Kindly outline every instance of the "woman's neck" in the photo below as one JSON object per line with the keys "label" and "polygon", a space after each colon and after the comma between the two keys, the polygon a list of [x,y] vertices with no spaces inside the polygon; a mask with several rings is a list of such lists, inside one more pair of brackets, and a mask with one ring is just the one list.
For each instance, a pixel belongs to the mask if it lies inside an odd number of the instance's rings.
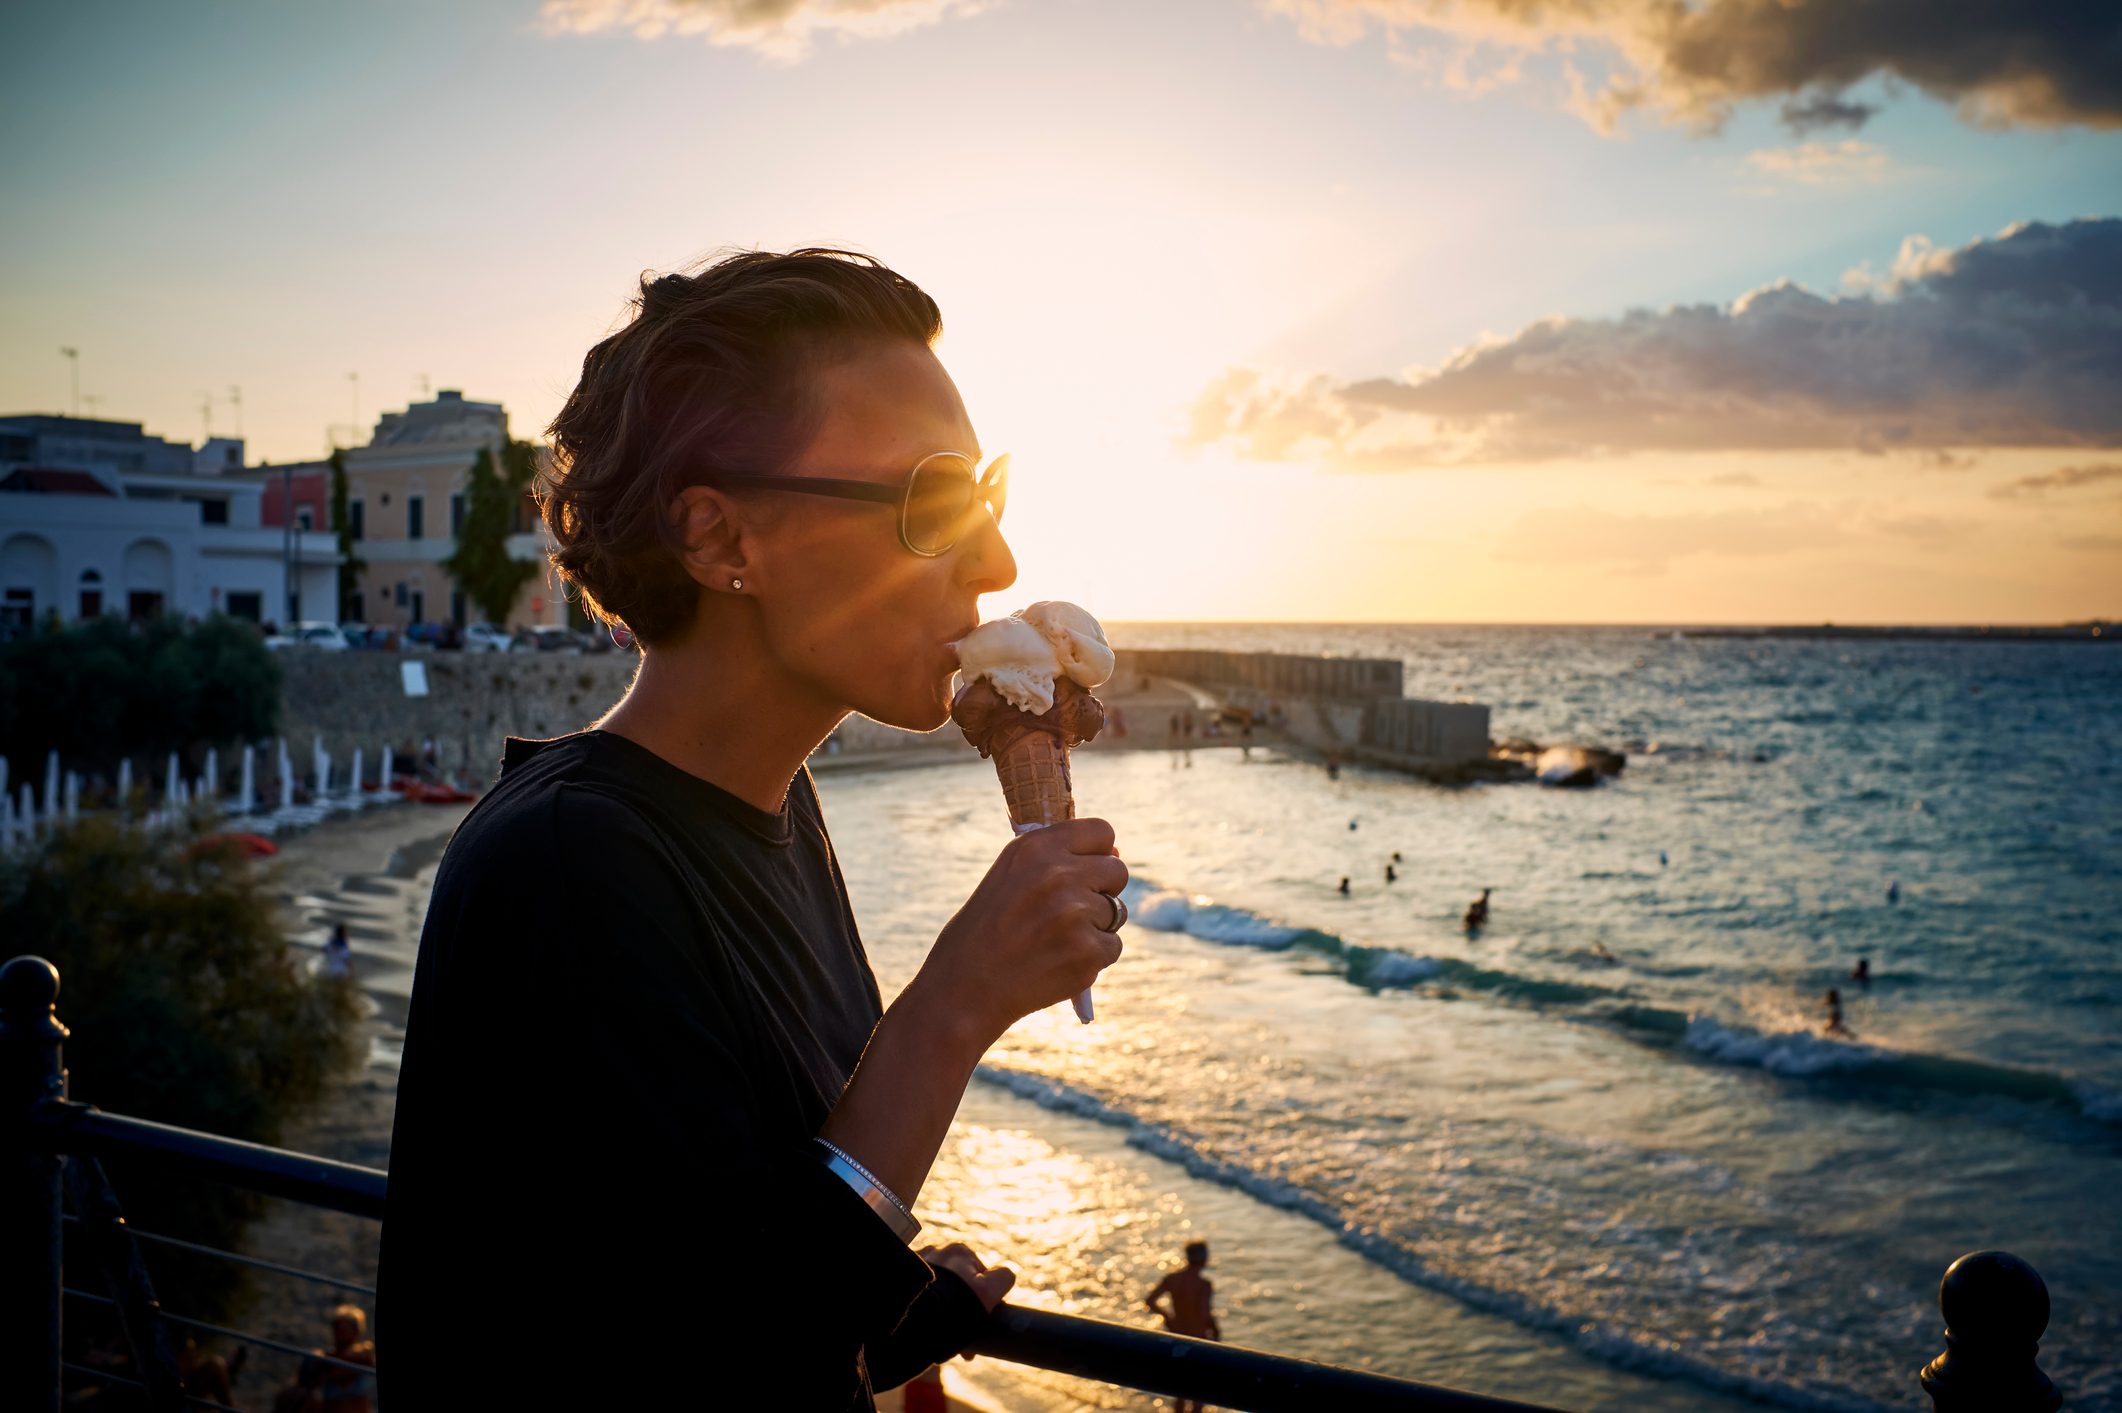
{"label": "woman's neck", "polygon": [[804,692],[755,654],[737,652],[709,653],[688,642],[663,649],[647,648],[627,695],[595,725],[645,748],[661,758],[763,810],[779,813],[791,781],[804,761],[847,713]]}

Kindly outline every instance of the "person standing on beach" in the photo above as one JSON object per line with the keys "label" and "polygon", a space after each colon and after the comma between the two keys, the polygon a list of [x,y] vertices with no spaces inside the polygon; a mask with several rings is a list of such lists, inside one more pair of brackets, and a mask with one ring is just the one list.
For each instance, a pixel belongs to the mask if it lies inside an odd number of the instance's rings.
{"label": "person standing on beach", "polygon": [[[1206,1242],[1194,1241],[1185,1247],[1186,1266],[1166,1275],[1145,1299],[1146,1306],[1160,1316],[1166,1329],[1172,1333],[1220,1342],[1220,1328],[1213,1313],[1213,1285],[1201,1274],[1209,1260]],[[1196,1401],[1181,1398],[1175,1405],[1176,1413],[1200,1413],[1203,1405]]]}
{"label": "person standing on beach", "polygon": [[[629,322],[594,347],[552,429],[556,453],[538,488],[556,568],[585,608],[628,627],[642,655],[627,695],[592,728],[548,741],[509,740],[498,780],[459,826],[440,865],[419,949],[397,1103],[377,1302],[379,1373],[394,1413],[486,1407],[500,1398],[495,1358],[523,1346],[526,1293],[552,1348],[598,1351],[611,1398],[633,1408],[772,1407],[849,1413],[964,1347],[1015,1279],[960,1244],[915,1248],[915,1204],[977,1063],[1010,1024],[1089,988],[1122,951],[1109,926],[1128,875],[1105,820],[1069,820],[1010,841],[887,1009],[867,959],[805,757],[851,712],[920,732],[947,720],[957,644],[980,621],[979,598],[1012,584],[1017,568],[999,527],[1006,487],[1002,462],[987,462],[956,388],[931,349],[941,318],[928,294],[868,257],[816,249],[737,254],[695,274],[644,279]],[[509,1405],[576,1409],[609,1400],[565,1377],[506,1380]]]}

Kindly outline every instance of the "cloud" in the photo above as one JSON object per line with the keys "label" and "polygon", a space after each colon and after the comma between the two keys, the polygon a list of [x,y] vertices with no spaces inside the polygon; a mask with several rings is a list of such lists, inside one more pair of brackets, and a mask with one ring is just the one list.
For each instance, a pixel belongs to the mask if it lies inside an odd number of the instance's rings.
{"label": "cloud", "polygon": [[1832,128],[1861,129],[1879,110],[1878,106],[1844,100],[1828,93],[1816,93],[1804,99],[1785,100],[1780,110],[1780,118],[1787,128],[1801,135]]}
{"label": "cloud", "polygon": [[[1265,10],[1291,19],[1303,37],[1316,43],[1351,45],[1376,26],[1396,55],[1413,49],[1510,50],[1554,56],[1571,95],[1565,105],[1604,129],[1638,108],[1701,129],[1715,129],[1742,102],[1782,97],[1784,118],[1796,131],[1861,126],[1874,109],[1844,97],[1848,89],[1872,77],[1900,81],[1957,106],[1964,119],[1983,126],[2122,126],[2122,8],[2102,0],[1845,0],[1323,0],[1262,0]],[[1586,78],[1582,62],[1601,64],[1604,73]]]}
{"label": "cloud", "polygon": [[990,0],[545,0],[539,18],[540,29],[557,34],[626,31],[646,40],[673,36],[700,36],[713,45],[751,48],[771,58],[791,62],[803,58],[821,34],[843,39],[878,38],[982,11]]}
{"label": "cloud", "polygon": [[1891,167],[1887,152],[1876,145],[1852,138],[1836,142],[1810,142],[1787,148],[1758,149],[1748,154],[1745,160],[1750,167],[1765,176],[1809,186],[1836,187],[1879,182],[1887,176]]}
{"label": "cloud", "polygon": [[1993,488],[1990,494],[1996,498],[2007,499],[2109,481],[2122,480],[2122,464],[2110,463],[2064,467],[2050,472],[2024,476]]}
{"label": "cloud", "polygon": [[1922,454],[1981,447],[2118,447],[2122,434],[2122,218],[2054,224],[2027,223],[1950,250],[1916,239],[1905,242],[1891,274],[1861,292],[1827,298],[1785,281],[1744,295],[1729,306],[1691,305],[1598,319],[1553,317],[1505,338],[1463,348],[1438,367],[1342,383],[1321,376],[1289,380],[1236,369],[1214,381],[1195,405],[1189,442],[1226,442],[1266,460],[1320,460],[1343,470],[1393,470],[1454,463],[1596,458],[1646,451],[1905,451]]}

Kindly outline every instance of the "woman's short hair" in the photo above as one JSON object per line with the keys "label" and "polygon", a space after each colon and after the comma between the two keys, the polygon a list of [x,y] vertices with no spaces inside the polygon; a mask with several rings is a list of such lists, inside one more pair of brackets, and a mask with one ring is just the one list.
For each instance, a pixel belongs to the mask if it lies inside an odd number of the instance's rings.
{"label": "woman's short hair", "polygon": [[622,623],[645,645],[671,637],[692,620],[698,588],[679,563],[680,535],[668,512],[677,493],[715,471],[769,475],[785,469],[813,435],[822,413],[816,394],[816,373],[872,345],[906,339],[929,345],[942,331],[937,304],[914,284],[867,256],[830,248],[804,248],[787,253],[744,252],[690,274],[643,275],[629,322],[588,351],[580,380],[550,427],[555,453],[538,489],[540,507],[556,543],[554,566],[591,612]]}

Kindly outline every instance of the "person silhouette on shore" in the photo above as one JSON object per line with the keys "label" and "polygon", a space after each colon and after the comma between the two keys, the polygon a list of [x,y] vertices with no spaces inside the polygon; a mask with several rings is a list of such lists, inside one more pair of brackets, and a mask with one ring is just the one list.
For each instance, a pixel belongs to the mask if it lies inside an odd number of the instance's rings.
{"label": "person silhouette on shore", "polygon": [[[1166,1275],[1146,1297],[1145,1304],[1162,1318],[1166,1330],[1176,1334],[1220,1342],[1220,1328],[1212,1310],[1213,1286],[1201,1273],[1209,1260],[1208,1245],[1202,1241],[1193,1241],[1185,1247],[1186,1266]],[[1201,1413],[1203,1406],[1200,1402],[1181,1398],[1175,1402],[1175,1413]]]}
{"label": "person silhouette on shore", "polygon": [[1823,1033],[1834,1036],[1845,1036],[1849,1034],[1844,1022],[1842,1002],[1838,988],[1828,988],[1822,1001],[1828,1014]]}
{"label": "person silhouette on shore", "polygon": [[1485,887],[1480,897],[1469,905],[1463,920],[1464,929],[1471,934],[1486,925],[1489,915],[1489,900],[1493,889]]}
{"label": "person silhouette on shore", "polygon": [[328,978],[349,978],[353,975],[352,958],[348,929],[344,922],[334,924],[329,938],[323,948],[321,973]]}
{"label": "person silhouette on shore", "polygon": [[1395,883],[1397,879],[1397,873],[1395,867],[1389,862],[1385,867],[1384,871],[1385,875],[1385,882],[1389,885]]}
{"label": "person silhouette on shore", "polygon": [[1871,980],[1871,971],[1868,958],[1860,956],[1851,974],[1851,980],[1861,985],[1868,986]]}
{"label": "person silhouette on shore", "polygon": [[1343,896],[1349,896],[1351,892],[1351,879],[1347,876],[1343,876],[1338,886],[1338,892]]}

